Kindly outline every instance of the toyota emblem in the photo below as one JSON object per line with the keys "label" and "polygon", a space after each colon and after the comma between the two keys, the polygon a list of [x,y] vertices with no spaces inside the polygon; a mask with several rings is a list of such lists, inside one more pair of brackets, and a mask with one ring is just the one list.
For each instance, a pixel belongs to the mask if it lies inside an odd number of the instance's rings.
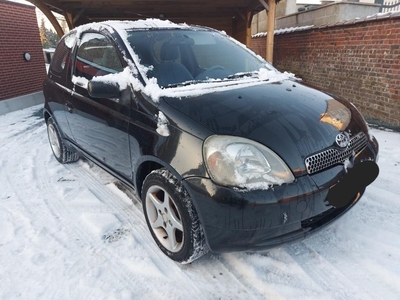
{"label": "toyota emblem", "polygon": [[336,144],[340,147],[344,148],[348,146],[350,143],[350,137],[348,133],[346,132],[342,132],[337,135],[335,141],[336,139]]}

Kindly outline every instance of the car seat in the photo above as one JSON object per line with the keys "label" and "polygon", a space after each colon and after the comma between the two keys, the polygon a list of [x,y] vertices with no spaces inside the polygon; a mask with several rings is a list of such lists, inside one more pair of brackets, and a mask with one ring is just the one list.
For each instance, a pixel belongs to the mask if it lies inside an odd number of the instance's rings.
{"label": "car seat", "polygon": [[175,61],[179,58],[180,54],[178,45],[173,45],[167,42],[162,45],[160,52],[161,63],[155,66],[154,71],[154,77],[157,78],[157,81],[160,86],[167,86],[171,84],[181,83],[187,81],[193,80],[193,77],[185,66],[179,62]]}

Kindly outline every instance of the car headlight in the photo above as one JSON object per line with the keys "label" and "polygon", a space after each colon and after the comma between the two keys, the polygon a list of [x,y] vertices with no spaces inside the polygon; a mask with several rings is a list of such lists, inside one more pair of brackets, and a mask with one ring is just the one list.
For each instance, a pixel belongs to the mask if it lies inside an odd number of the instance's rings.
{"label": "car headlight", "polygon": [[225,186],[230,186],[251,189],[267,189],[274,185],[279,185],[293,182],[295,178],[290,170],[281,158],[271,150],[261,144],[251,140],[239,137],[231,136],[222,136],[214,135],[206,139],[204,143],[203,152],[205,163],[212,180],[216,183]]}

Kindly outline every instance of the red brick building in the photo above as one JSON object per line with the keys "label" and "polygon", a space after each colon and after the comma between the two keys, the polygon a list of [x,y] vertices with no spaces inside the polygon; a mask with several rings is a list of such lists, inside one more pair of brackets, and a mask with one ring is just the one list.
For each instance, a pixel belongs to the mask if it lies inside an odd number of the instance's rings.
{"label": "red brick building", "polygon": [[[40,93],[42,89],[42,83],[46,73],[42,47],[40,37],[36,16],[35,7],[18,3],[0,0],[0,98],[0,105],[4,104],[4,100],[11,99],[21,96],[30,95],[35,98],[33,104],[40,98]],[[25,53],[29,53],[30,61],[24,58]]]}

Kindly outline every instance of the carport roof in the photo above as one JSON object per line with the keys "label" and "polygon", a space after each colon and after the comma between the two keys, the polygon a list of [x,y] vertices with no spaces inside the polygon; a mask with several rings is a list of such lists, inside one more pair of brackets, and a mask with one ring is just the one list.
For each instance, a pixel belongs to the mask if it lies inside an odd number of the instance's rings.
{"label": "carport roof", "polygon": [[[167,19],[173,22],[182,22],[207,26],[225,31],[240,41],[246,43],[249,47],[251,38],[251,19],[254,14],[262,10],[267,9],[271,22],[268,22],[268,30],[273,33],[275,16],[275,2],[280,0],[204,0],[200,1],[196,0],[110,0],[106,1],[98,0],[27,0],[36,6],[45,14],[56,30],[59,36],[63,35],[63,31],[58,22],[51,12],[52,11],[64,15],[70,29],[83,24],[100,21],[117,19],[122,20],[132,20],[148,18],[154,18]],[[270,55],[272,61],[272,51],[273,39],[267,45],[267,51]]]}
{"label": "carport roof", "polygon": [[247,11],[259,11],[265,9],[265,1],[253,0],[204,0],[202,1],[194,0],[114,0],[110,1],[92,0],[28,0],[40,8],[38,4],[41,3],[51,10],[64,15],[67,13],[72,16],[73,25],[78,25],[90,21],[98,21],[114,19],[135,19],[148,17],[153,18],[166,18],[172,21],[176,20],[181,21],[182,19],[195,17],[198,18],[211,18],[215,17],[226,18],[226,17],[233,18],[241,15],[245,15]]}

